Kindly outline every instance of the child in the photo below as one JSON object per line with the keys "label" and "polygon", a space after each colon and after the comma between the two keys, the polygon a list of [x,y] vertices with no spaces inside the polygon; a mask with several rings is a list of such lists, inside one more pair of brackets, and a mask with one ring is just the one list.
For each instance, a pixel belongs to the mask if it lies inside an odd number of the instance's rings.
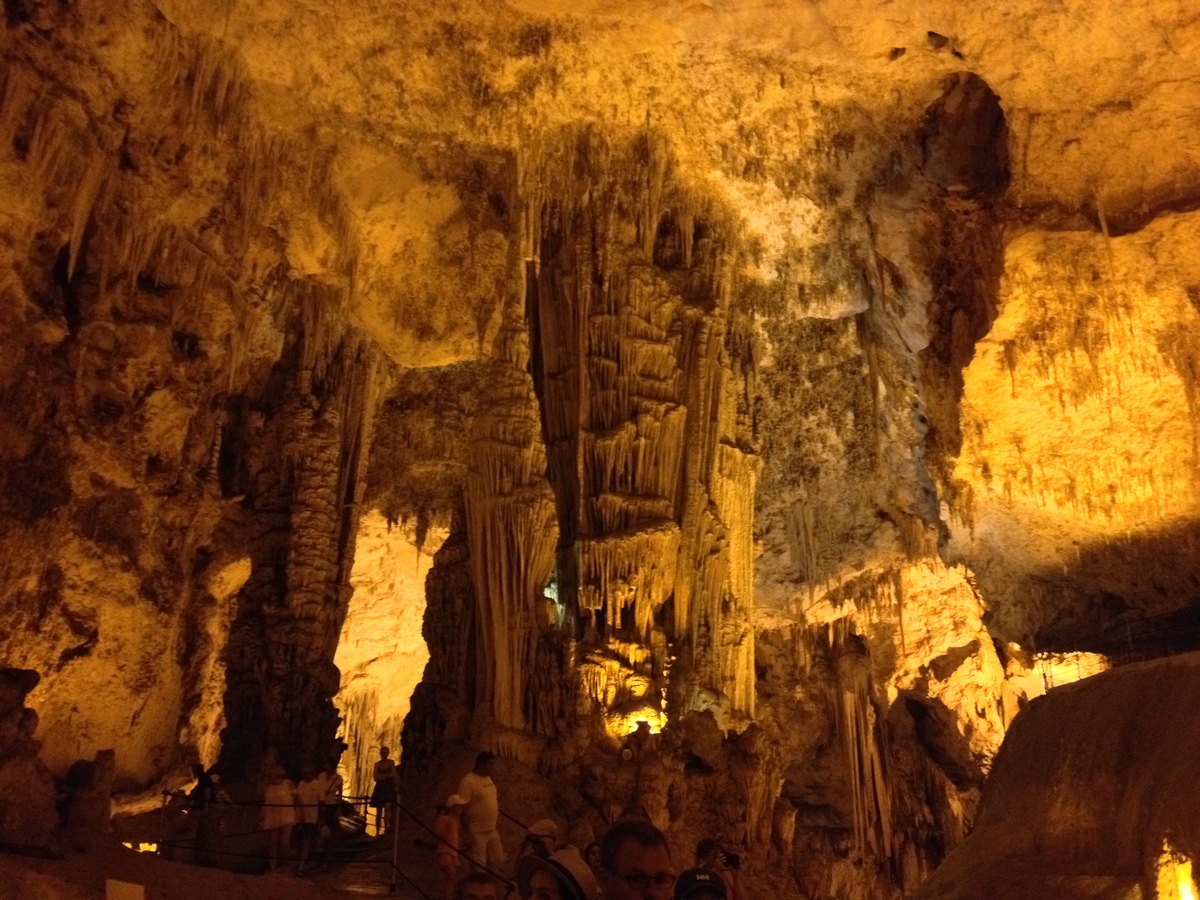
{"label": "child", "polygon": [[444,804],[438,806],[433,828],[439,840],[436,851],[436,861],[439,869],[444,873],[445,879],[444,896],[445,900],[453,900],[461,861],[459,852],[461,847],[458,809],[465,804],[465,799],[455,793],[449,797]]}

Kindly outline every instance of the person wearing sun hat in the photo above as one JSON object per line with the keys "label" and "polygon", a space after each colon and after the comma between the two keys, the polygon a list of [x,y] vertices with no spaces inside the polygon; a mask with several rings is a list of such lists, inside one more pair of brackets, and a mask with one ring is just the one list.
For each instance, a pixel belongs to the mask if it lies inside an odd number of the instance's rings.
{"label": "person wearing sun hat", "polygon": [[727,900],[728,894],[726,884],[720,874],[713,870],[701,867],[683,871],[677,878],[672,900]]}
{"label": "person wearing sun hat", "polygon": [[527,853],[519,862],[517,879],[520,895],[525,900],[597,900],[600,896],[598,884],[592,872],[575,847],[568,847],[545,857]]}
{"label": "person wearing sun hat", "polygon": [[558,848],[559,827],[553,820],[548,818],[542,818],[530,825],[517,853],[517,859],[527,854],[531,854],[547,858]]}

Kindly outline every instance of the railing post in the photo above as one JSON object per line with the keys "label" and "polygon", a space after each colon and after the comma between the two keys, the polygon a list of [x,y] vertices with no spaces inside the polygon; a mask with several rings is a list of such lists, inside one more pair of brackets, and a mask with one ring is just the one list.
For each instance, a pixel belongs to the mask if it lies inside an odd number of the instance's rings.
{"label": "railing post", "polygon": [[162,856],[163,841],[165,836],[165,825],[166,811],[169,794],[165,789],[162,793],[162,801],[160,809],[160,815],[158,833],[155,851],[156,856]]}
{"label": "railing post", "polygon": [[390,891],[394,893],[397,888],[398,856],[399,835],[400,829],[398,825],[398,802],[394,801],[391,805],[391,824],[393,840],[392,845],[392,850],[390,884]]}

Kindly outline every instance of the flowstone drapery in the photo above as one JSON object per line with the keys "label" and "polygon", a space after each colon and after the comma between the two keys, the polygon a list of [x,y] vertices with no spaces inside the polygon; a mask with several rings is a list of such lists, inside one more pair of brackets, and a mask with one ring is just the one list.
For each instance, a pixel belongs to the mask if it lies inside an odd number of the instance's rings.
{"label": "flowstone drapery", "polygon": [[545,479],[545,459],[528,370],[528,335],[514,322],[500,331],[497,355],[485,384],[482,408],[472,428],[465,498],[473,584],[477,603],[477,646],[480,657],[475,705],[484,708],[497,725],[517,729],[525,727],[529,691],[546,689],[531,684],[533,653],[540,627],[549,621],[548,601],[540,594],[550,579],[557,533],[552,496]]}

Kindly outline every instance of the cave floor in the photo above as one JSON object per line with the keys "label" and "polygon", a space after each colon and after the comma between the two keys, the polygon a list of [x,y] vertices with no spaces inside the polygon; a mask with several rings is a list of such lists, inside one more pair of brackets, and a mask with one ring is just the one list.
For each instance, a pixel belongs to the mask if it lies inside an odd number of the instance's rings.
{"label": "cave floor", "polygon": [[348,864],[315,862],[302,879],[289,874],[242,874],[163,859],[151,853],[139,853],[119,845],[92,848],[83,852],[71,852],[59,859],[29,857],[0,852],[0,898],[54,897],[58,900],[91,900],[105,897],[107,879],[145,887],[145,900],[194,900],[199,897],[219,897],[225,900],[277,900],[281,898],[350,898],[387,895],[398,898],[417,898],[440,895],[437,869],[433,866],[433,852],[402,831],[399,857],[400,869],[416,883],[417,889],[400,878],[395,893],[389,891],[387,863],[391,847],[380,845],[364,853],[363,862]]}

